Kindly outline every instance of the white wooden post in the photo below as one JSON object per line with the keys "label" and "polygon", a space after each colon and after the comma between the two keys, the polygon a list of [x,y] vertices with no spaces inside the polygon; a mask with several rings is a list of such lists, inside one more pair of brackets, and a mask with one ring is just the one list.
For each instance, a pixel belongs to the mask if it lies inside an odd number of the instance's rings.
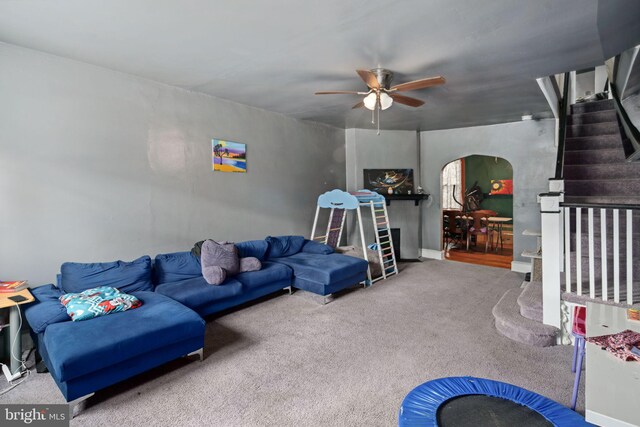
{"label": "white wooden post", "polygon": [[561,328],[561,301],[560,297],[561,293],[560,277],[561,267],[561,253],[563,239],[562,230],[562,219],[560,205],[562,198],[562,193],[546,193],[540,195],[541,223],[542,239],[542,278],[543,300],[543,323],[549,325]]}
{"label": "white wooden post", "polygon": [[[560,193],[564,194],[564,179],[549,178],[549,193]],[[560,257],[560,271],[564,273],[565,267],[564,263],[565,257],[565,251],[564,246],[561,246],[559,255]],[[565,214],[564,209],[560,209],[560,217],[561,221],[560,230],[560,235],[564,237],[564,231],[565,225],[564,216]],[[562,197],[561,201],[565,200]],[[568,251],[568,247],[566,250]]]}

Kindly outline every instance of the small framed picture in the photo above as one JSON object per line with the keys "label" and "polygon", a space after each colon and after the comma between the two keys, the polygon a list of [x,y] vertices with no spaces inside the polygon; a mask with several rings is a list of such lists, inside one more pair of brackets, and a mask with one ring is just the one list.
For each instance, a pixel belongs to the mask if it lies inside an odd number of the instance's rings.
{"label": "small framed picture", "polygon": [[216,172],[246,173],[247,171],[246,144],[218,139],[212,139],[212,170]]}

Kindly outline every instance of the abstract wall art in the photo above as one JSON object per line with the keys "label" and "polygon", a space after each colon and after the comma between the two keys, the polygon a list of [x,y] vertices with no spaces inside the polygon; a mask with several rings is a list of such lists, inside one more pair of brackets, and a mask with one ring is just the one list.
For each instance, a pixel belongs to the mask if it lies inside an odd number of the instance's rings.
{"label": "abstract wall art", "polygon": [[505,180],[491,180],[491,186],[490,195],[513,195],[513,180],[509,180],[503,179]]}
{"label": "abstract wall art", "polygon": [[364,187],[369,190],[377,192],[381,194],[412,194],[414,190],[413,173],[413,169],[364,169]]}

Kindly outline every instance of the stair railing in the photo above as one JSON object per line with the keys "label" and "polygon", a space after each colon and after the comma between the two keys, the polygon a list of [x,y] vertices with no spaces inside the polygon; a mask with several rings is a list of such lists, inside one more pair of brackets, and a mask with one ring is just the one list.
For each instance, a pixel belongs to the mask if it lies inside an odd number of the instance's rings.
{"label": "stair railing", "polygon": [[[640,287],[634,284],[634,257],[638,266],[638,255],[634,249],[634,220],[640,219],[640,205],[620,205],[588,203],[579,204],[569,203],[560,203],[560,207],[564,212],[564,244],[565,250],[564,271],[564,292],[587,297],[594,300],[609,301],[631,305],[640,301]],[[601,223],[596,226],[596,220]]]}
{"label": "stair railing", "polygon": [[563,217],[564,212],[559,206],[564,200],[563,170],[568,117],[570,112],[571,72],[565,72],[563,78],[563,85],[562,96],[558,101],[558,131],[557,135],[558,147],[555,172],[554,177],[549,180],[549,192],[539,195],[541,218],[542,283],[543,297],[543,323],[549,325],[561,328],[561,300],[560,296],[561,282],[561,275],[565,250],[562,238],[564,222]]}
{"label": "stair railing", "polygon": [[627,161],[636,161],[640,159],[640,133],[629,117],[622,103],[622,98],[628,81],[639,51],[640,47],[637,46],[618,55],[614,59],[613,69],[609,77],[609,82],[611,94],[620,123],[628,139],[623,139],[623,148]]}
{"label": "stair railing", "polygon": [[562,180],[563,176],[563,171],[565,148],[567,123],[570,107],[570,101],[569,96],[571,83],[570,72],[565,72],[563,79],[563,87],[562,96],[558,101],[559,122],[558,129],[558,135],[557,139],[558,143],[558,147],[554,180]]}

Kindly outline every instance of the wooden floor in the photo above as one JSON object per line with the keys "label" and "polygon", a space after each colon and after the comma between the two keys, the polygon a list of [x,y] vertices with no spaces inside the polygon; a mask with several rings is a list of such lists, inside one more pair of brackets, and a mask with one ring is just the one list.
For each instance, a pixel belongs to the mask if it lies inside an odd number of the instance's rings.
{"label": "wooden floor", "polygon": [[513,252],[511,247],[506,246],[501,250],[496,251],[490,250],[486,253],[484,251],[484,245],[480,245],[476,251],[473,246],[468,253],[465,248],[455,249],[451,249],[445,253],[445,258],[449,260],[490,266],[502,268],[511,269],[511,263],[513,259]]}

